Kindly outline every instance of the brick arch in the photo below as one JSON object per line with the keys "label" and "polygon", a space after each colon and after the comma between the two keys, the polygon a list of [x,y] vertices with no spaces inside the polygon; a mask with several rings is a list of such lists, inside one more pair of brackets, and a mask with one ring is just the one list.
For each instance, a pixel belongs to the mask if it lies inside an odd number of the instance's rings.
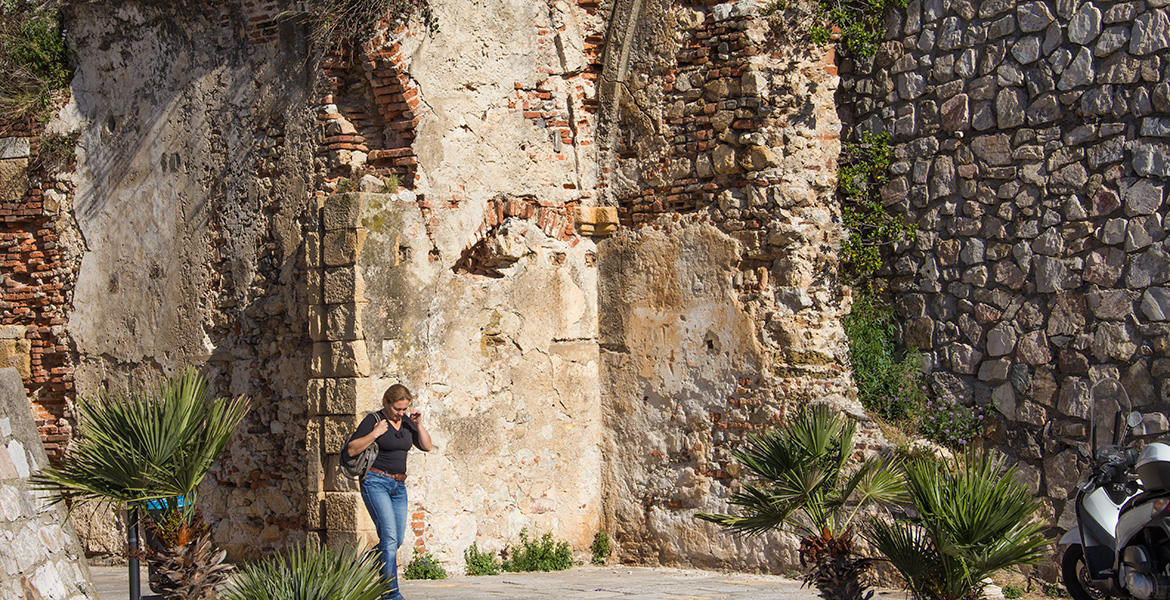
{"label": "brick arch", "polygon": [[[417,84],[406,71],[400,44],[387,36],[392,34],[381,34],[358,47],[340,48],[326,55],[322,60],[320,70],[318,119],[323,130],[322,152],[333,157],[334,153],[342,151],[366,153],[365,171],[379,175],[397,175],[400,185],[412,189],[418,161],[411,146],[425,107],[421,101]],[[330,175],[343,175],[337,160],[332,160]]]}

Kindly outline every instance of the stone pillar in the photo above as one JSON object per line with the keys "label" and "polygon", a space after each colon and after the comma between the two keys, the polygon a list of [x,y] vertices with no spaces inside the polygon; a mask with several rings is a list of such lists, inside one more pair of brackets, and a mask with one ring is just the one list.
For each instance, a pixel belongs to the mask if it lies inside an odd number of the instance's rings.
{"label": "stone pillar", "polygon": [[327,197],[321,207],[318,232],[309,234],[306,246],[310,288],[308,296],[316,300],[309,308],[310,336],[313,342],[311,370],[307,393],[310,420],[307,446],[310,457],[307,476],[309,485],[309,527],[327,546],[338,549],[348,546],[367,547],[377,536],[362,503],[356,483],[338,472],[339,451],[366,411],[377,409],[371,386],[370,365],[361,323],[361,310],[365,302],[364,282],[356,263],[368,231],[360,225],[364,194],[346,193]]}

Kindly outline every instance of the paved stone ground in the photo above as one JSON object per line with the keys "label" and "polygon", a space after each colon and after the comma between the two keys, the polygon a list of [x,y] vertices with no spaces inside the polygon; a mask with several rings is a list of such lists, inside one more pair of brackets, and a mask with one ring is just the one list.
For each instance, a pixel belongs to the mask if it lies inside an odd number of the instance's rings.
{"label": "paved stone ground", "polygon": [[[471,600],[522,599],[597,600],[619,598],[625,600],[681,599],[696,600],[817,600],[815,590],[801,587],[800,583],[783,577],[747,574],[734,574],[687,570],[638,567],[603,567],[581,566],[563,572],[551,573],[509,574],[486,577],[453,576],[445,580],[433,581],[403,581],[403,592],[408,600]],[[127,569],[122,567],[90,567],[101,600],[124,600],[128,598]],[[876,597],[885,600],[905,600],[906,596],[899,592],[880,592]]]}

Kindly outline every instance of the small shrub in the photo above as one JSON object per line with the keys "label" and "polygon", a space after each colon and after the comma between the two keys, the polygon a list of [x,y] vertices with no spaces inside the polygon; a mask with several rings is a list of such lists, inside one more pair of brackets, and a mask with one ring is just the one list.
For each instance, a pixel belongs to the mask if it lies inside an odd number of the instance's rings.
{"label": "small shrub", "polygon": [[440,564],[436,561],[430,552],[425,552],[420,554],[416,551],[411,560],[404,571],[404,578],[410,580],[432,580],[445,579],[447,574]]}
{"label": "small shrub", "polygon": [[496,575],[500,573],[502,567],[500,562],[490,553],[479,551],[475,542],[464,552],[465,566],[465,573],[470,576],[477,576]]}
{"label": "small shrub", "polygon": [[982,434],[984,418],[983,409],[977,406],[967,406],[963,404],[963,395],[956,397],[950,391],[945,391],[940,397],[926,402],[924,411],[919,420],[919,432],[928,439],[953,449],[963,448]]}
{"label": "small shrub", "polygon": [[362,43],[372,38],[383,24],[394,27],[406,24],[415,15],[419,16],[429,32],[434,33],[438,30],[438,19],[433,13],[428,0],[306,0],[306,10],[311,21],[311,37],[320,49],[331,49],[343,42]]}
{"label": "small shrub", "polygon": [[46,134],[42,136],[35,166],[51,166],[70,169],[76,165],[76,146],[80,136],[80,131],[64,134]]}
{"label": "small shrub", "polygon": [[571,567],[573,563],[572,553],[569,544],[563,541],[559,542],[555,541],[551,532],[547,532],[538,540],[529,539],[526,528],[520,532],[521,547],[509,553],[510,557],[503,561],[502,570],[510,572],[555,571],[565,570]]}
{"label": "small shrub", "polygon": [[1024,592],[1022,588],[1009,584],[1002,586],[1002,591],[1006,600],[1016,600],[1022,597]]}
{"label": "small shrub", "polygon": [[349,178],[341,178],[336,184],[335,193],[339,194],[358,191],[359,187],[357,182]]}
{"label": "small shrub", "polygon": [[609,537],[605,531],[598,531],[595,535],[591,546],[592,556],[592,564],[597,565],[604,565],[611,552],[611,545]]}
{"label": "small shrub", "polygon": [[392,173],[383,178],[383,186],[379,191],[379,193],[393,193],[397,191],[401,185],[397,174]]}
{"label": "small shrub", "polygon": [[1058,598],[1067,598],[1069,595],[1066,589],[1059,583],[1051,583],[1044,587],[1044,593],[1048,596]]}

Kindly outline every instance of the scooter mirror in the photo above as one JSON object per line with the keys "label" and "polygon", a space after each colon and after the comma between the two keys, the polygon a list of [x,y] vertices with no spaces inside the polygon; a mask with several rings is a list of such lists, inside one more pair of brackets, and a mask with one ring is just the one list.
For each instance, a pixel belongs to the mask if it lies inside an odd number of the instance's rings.
{"label": "scooter mirror", "polygon": [[1139,411],[1133,411],[1128,414],[1126,421],[1127,427],[1131,429],[1136,427],[1142,423],[1144,417]]}

